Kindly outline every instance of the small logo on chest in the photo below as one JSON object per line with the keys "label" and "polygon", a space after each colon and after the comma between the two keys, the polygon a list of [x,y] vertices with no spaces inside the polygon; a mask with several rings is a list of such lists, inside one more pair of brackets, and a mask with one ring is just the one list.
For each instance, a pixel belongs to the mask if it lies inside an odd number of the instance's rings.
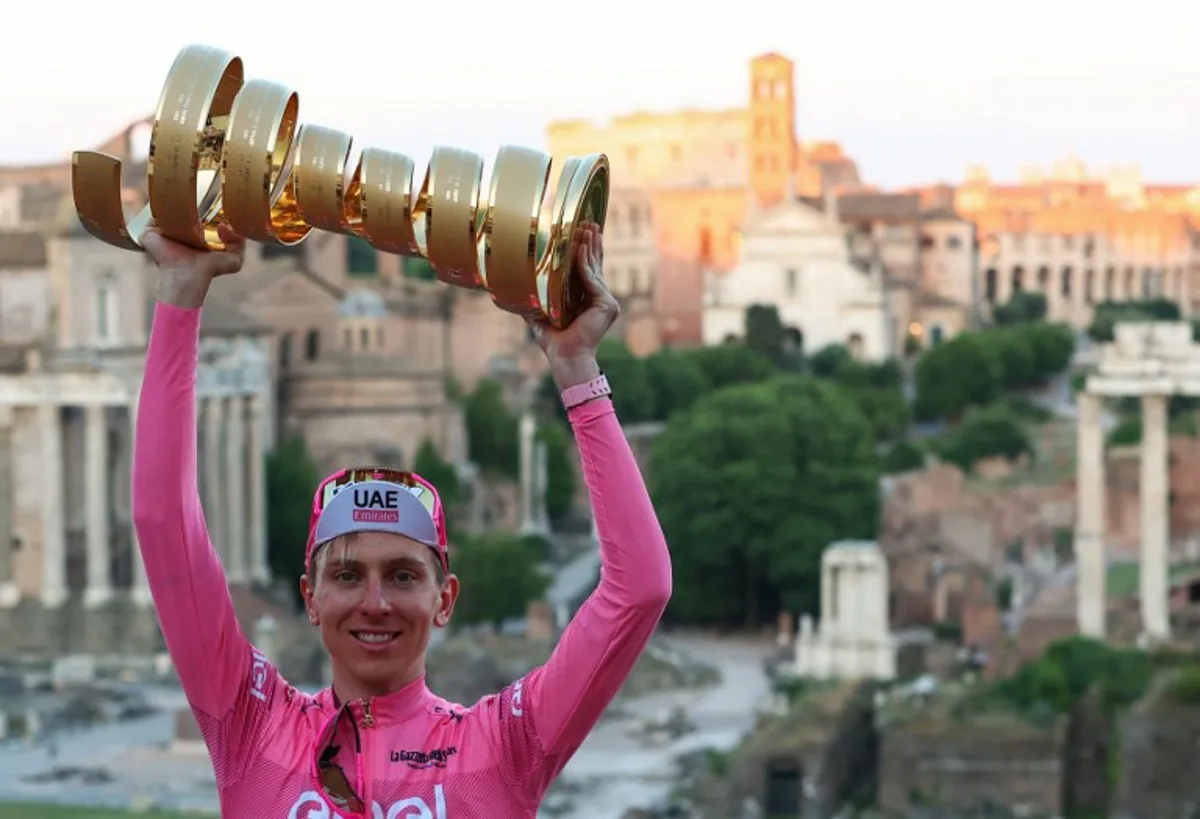
{"label": "small logo on chest", "polygon": [[444,768],[449,758],[459,753],[456,746],[450,746],[445,748],[426,751],[404,750],[392,751],[390,757],[392,762],[405,764],[409,767],[415,769]]}

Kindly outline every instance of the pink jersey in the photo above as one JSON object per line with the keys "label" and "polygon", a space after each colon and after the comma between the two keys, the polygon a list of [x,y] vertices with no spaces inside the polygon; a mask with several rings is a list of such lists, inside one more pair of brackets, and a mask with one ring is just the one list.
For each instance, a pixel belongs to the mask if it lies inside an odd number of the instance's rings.
{"label": "pink jersey", "polygon": [[[601,582],[565,630],[549,660],[499,692],[466,707],[437,697],[419,680],[389,695],[350,704],[361,764],[362,796],[368,819],[504,819],[534,816],[547,788],[575,752],[618,691],[657,626],[672,589],[668,548],[635,461],[609,401],[596,399],[569,412],[597,522],[602,562]],[[236,619],[223,569],[209,539],[197,486],[196,376],[201,312],[159,303],[155,310],[137,421],[133,484],[136,528],[162,631],[186,696],[208,746],[225,819],[331,819],[339,814],[320,793],[313,762],[320,735],[338,711],[328,688],[313,697],[292,688],[248,641]]]}

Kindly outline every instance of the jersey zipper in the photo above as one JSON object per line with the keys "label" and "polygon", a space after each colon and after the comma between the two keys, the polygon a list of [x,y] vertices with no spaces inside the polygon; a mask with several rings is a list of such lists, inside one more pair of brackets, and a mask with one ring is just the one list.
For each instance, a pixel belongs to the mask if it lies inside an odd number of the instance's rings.
{"label": "jersey zipper", "polygon": [[371,712],[371,699],[364,698],[359,701],[362,712],[360,724],[363,729],[362,764],[362,776],[364,780],[361,784],[367,816],[373,816],[373,803],[371,764],[372,737],[374,732],[375,719]]}

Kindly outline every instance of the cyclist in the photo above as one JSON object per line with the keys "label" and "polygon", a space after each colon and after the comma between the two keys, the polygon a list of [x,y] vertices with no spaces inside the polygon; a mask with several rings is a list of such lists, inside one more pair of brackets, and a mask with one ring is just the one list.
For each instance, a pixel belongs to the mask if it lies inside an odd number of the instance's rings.
{"label": "cyclist", "polygon": [[600,583],[567,627],[548,661],[509,686],[467,707],[444,700],[425,686],[425,656],[431,630],[448,625],[460,587],[448,560],[445,520],[435,487],[415,474],[373,467],[342,470],[322,482],[315,494],[301,586],[307,614],[331,657],[333,684],[314,696],[299,692],[248,642],[235,616],[224,572],[208,535],[197,486],[196,378],[202,304],[214,278],[240,270],[245,242],[223,226],[225,252],[197,252],[149,230],[142,242],[158,268],[158,291],[137,418],[133,483],[135,525],[159,621],[185,694],[208,746],[224,816],[230,819],[330,819],[337,816],[377,819],[502,819],[535,816],[544,794],[611,702],[656,628],[672,590],[668,547],[595,359],[596,348],[619,314],[619,306],[602,281],[603,241],[598,227],[580,227],[574,275],[581,276],[591,303],[565,330],[531,322],[568,409],[599,534],[602,565]]}

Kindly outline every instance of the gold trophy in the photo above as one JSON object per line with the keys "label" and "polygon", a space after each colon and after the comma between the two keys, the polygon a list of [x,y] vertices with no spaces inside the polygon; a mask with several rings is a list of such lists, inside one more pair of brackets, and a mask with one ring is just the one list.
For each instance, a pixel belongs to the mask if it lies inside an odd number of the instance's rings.
{"label": "gold trophy", "polygon": [[242,60],[231,53],[195,44],[180,51],[168,74],[153,122],[148,161],[148,206],[127,221],[121,197],[121,160],[100,152],[78,151],[72,157],[72,187],[76,211],[85,229],[98,239],[127,250],[142,251],[138,238],[152,218],[164,236],[199,249],[222,250],[216,227],[224,221],[247,240],[284,245],[299,244],[315,229],[361,237],[381,252],[426,258],[440,281],[461,287],[487,290],[499,308],[524,316],[544,318],[557,328],[568,326],[586,305],[586,294],[570,274],[574,258],[573,235],[577,226],[591,222],[604,229],[609,191],[609,163],[604,153],[566,160],[552,200],[547,203],[552,158],[538,151],[509,145],[499,149],[485,200],[481,156],[446,145],[435,147],[420,189],[414,187],[415,162],[403,154],[366,146],[355,167],[351,166],[352,136],[326,127],[299,123],[297,93],[282,85],[260,79],[245,80]]}

